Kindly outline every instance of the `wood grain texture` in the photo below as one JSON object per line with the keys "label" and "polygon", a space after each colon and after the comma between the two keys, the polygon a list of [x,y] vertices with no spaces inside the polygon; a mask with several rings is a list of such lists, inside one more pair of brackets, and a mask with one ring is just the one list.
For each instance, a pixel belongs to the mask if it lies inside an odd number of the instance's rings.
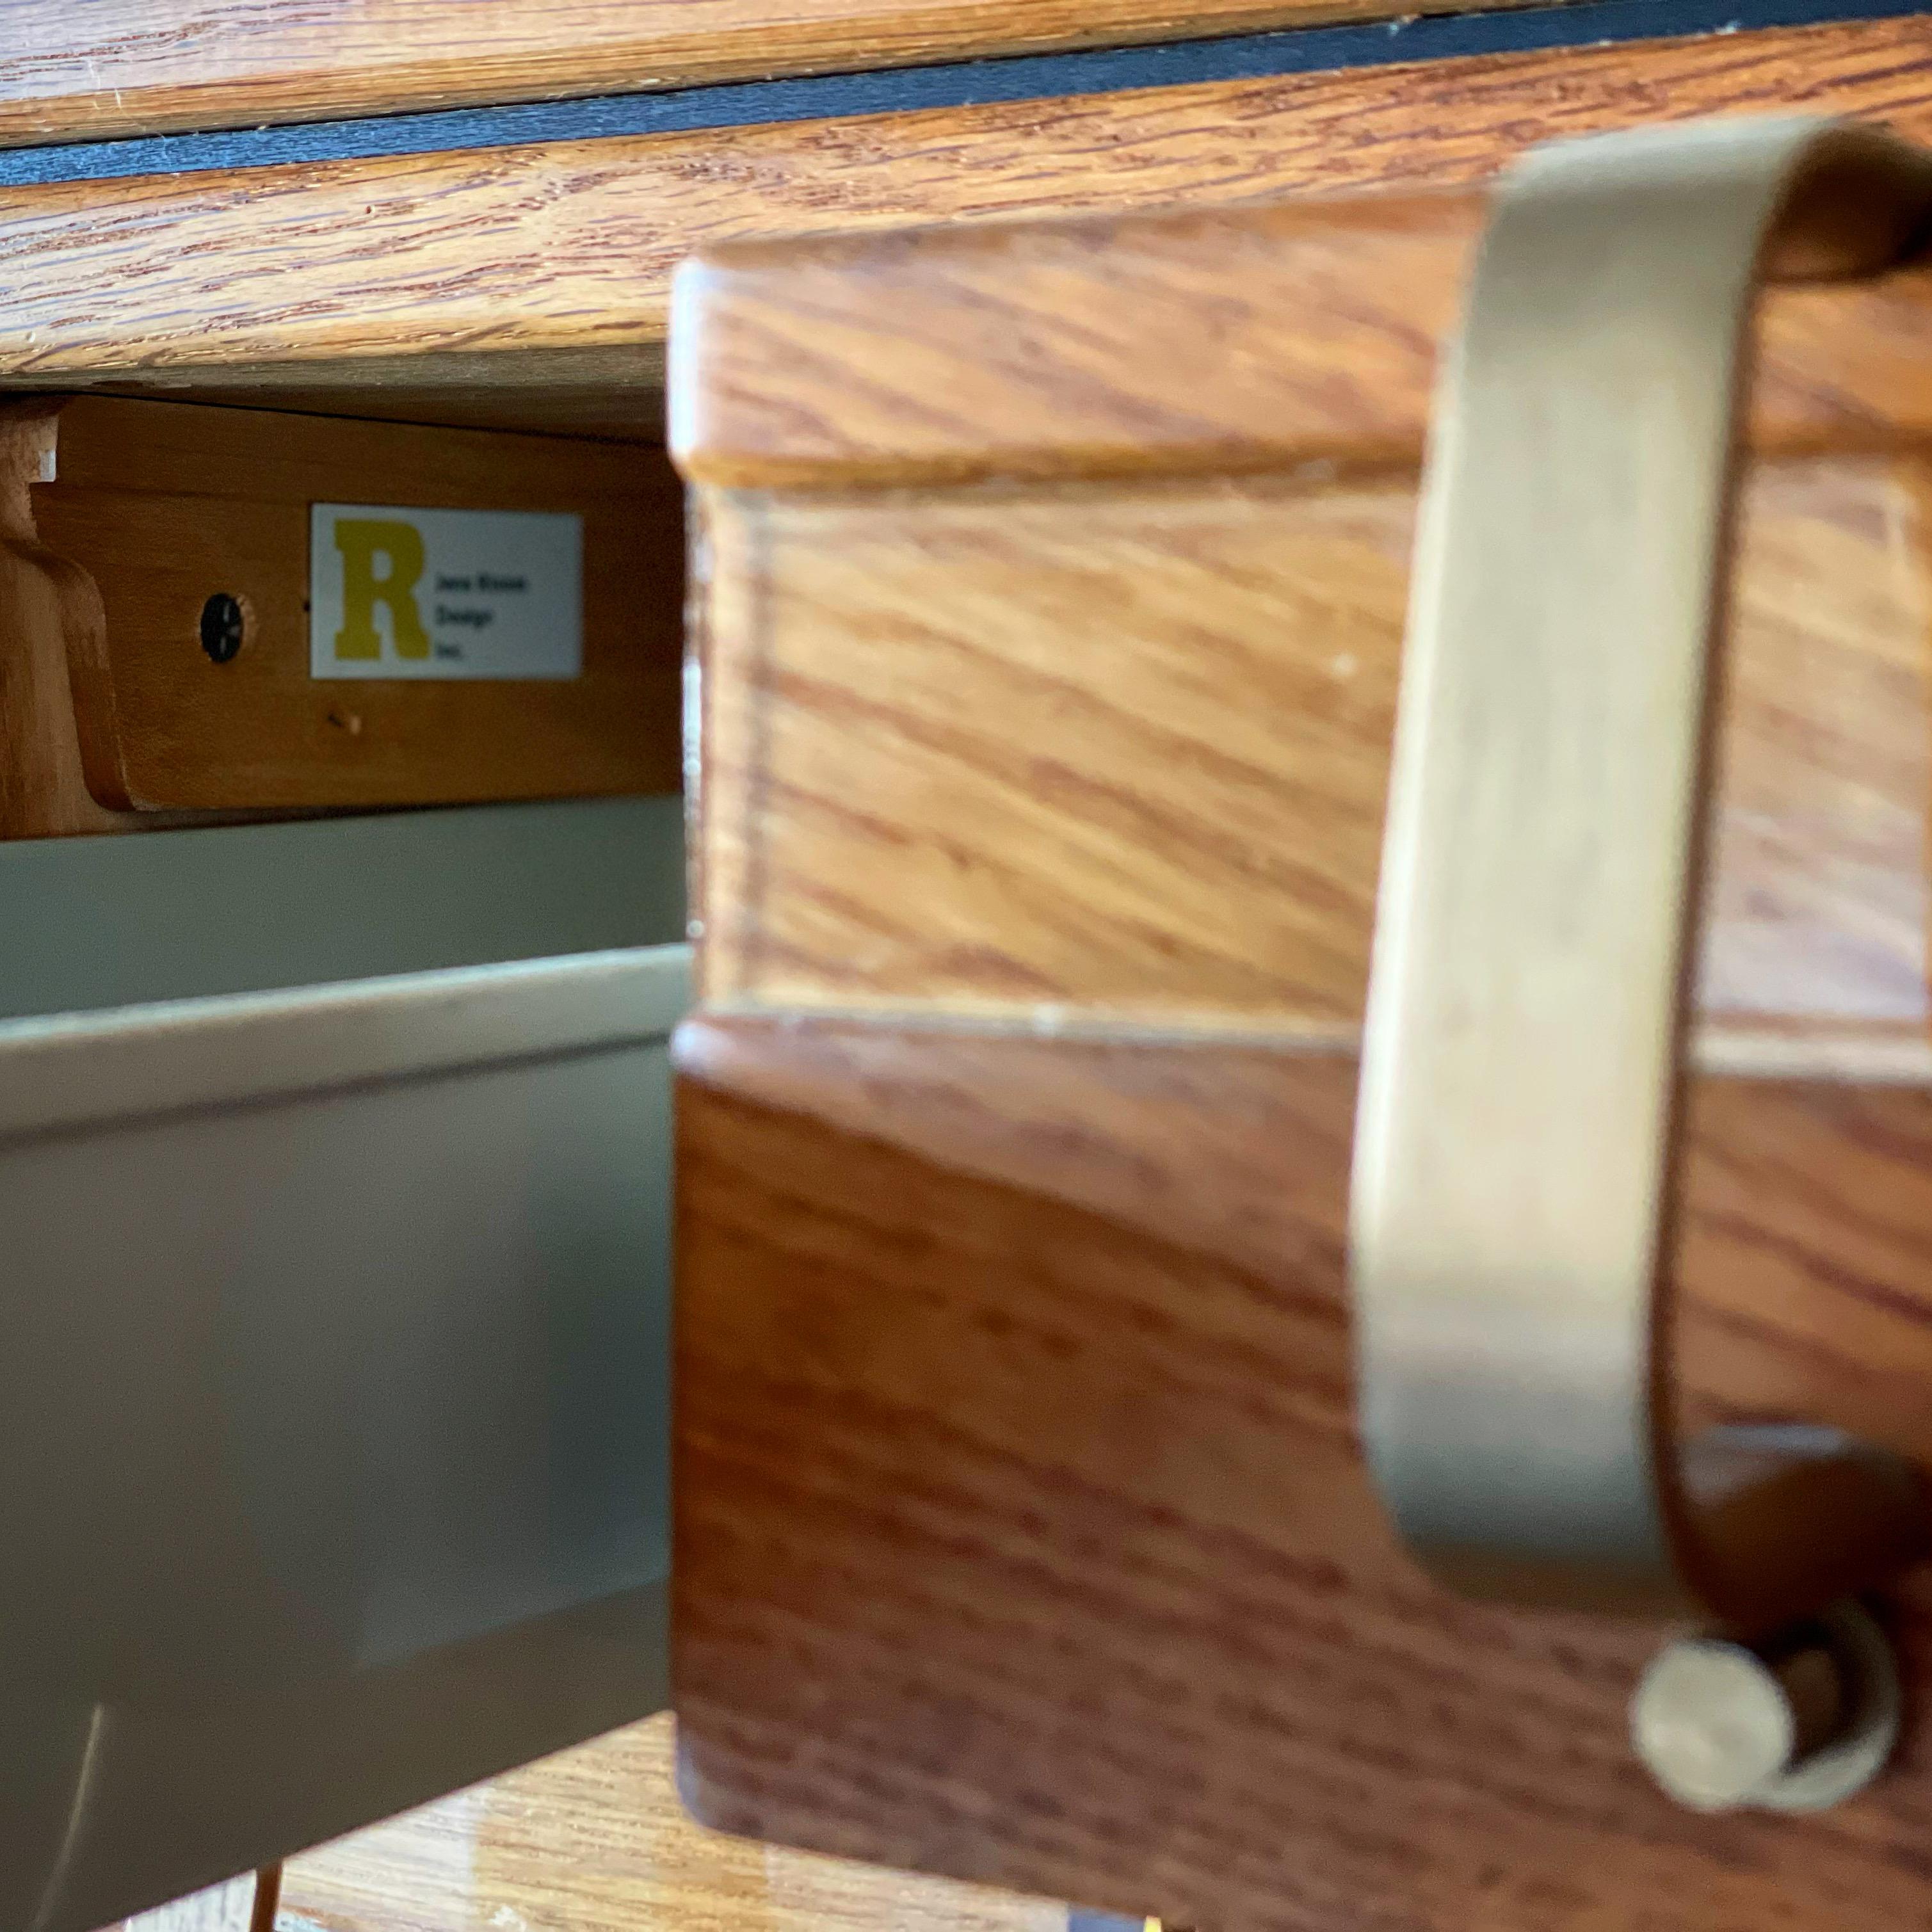
{"label": "wood grain texture", "polygon": [[30,491],[56,445],[57,405],[16,403],[0,411],[0,838],[133,828],[140,822],[137,814],[112,812],[97,802],[86,789],[69,659],[98,652],[104,621],[98,589],[82,568],[55,555],[40,540],[34,526]]}
{"label": "wood grain texture", "polygon": [[[1354,1443],[1344,1249],[1354,1084],[1426,382],[1468,223],[1406,206],[1367,213],[1268,211],[718,256],[681,312],[671,419],[699,496],[700,1013],[680,1034],[675,1682],[690,1795],[708,1820],[776,1840],[1220,1928],[1287,1932],[1828,1932],[1924,1917],[1932,1585],[1912,1579],[1892,1601],[1915,1714],[1900,1763],[1856,1804],[1816,1820],[1694,1817],[1655,1792],[1629,1752],[1624,1706],[1655,1630],[1469,1607],[1429,1583],[1396,1547]],[[1932,686],[1922,370],[1892,381],[1932,298],[1916,272],[1876,288],[1781,293],[1770,306],[1766,409],[1744,494],[1682,1166],[1677,1346],[1684,1417],[1835,1420],[1930,1461],[1932,1035],[1927,955]],[[1402,251],[1432,233],[1436,267],[1404,276]]]}
{"label": "wood grain texture", "polygon": [[[85,572],[98,593],[99,622],[70,627],[68,669],[86,789],[109,808],[227,812],[355,807],[675,790],[682,532],[682,502],[661,459],[626,447],[121,400],[80,398],[64,406],[54,427],[56,479],[32,488],[33,526],[47,549]],[[314,502],[372,502],[457,508],[568,510],[584,518],[584,672],[562,681],[315,681],[309,674],[309,506]],[[217,591],[236,596],[250,614],[247,641],[232,662],[212,663],[198,641],[201,606]],[[50,804],[42,829],[103,830],[96,814]]]}
{"label": "wood grain texture", "polygon": [[[683,1035],[676,1690],[690,1792],[710,1822],[792,1843],[1234,1928],[1523,1932],[1640,1924],[1654,1932],[1918,1922],[1932,1769],[1922,1726],[1886,1782],[1818,1820],[1694,1817],[1655,1792],[1628,1752],[1622,1705],[1654,1632],[1464,1606],[1429,1584],[1395,1548],[1354,1447],[1342,1253],[1353,1065],[1341,1054],[1115,1038],[1082,1042],[790,1018],[692,1022]],[[1720,1082],[1694,1090],[1681,1270],[1689,1402],[1699,1414],[1792,1414],[1850,1424],[1926,1459],[1932,1306],[1924,1274],[1932,1100],[1924,1090]],[[1894,1607],[1912,1681],[1932,1662],[1932,1595],[1915,1583]]]}
{"label": "wood grain texture", "polygon": [[542,1760],[289,1861],[280,1924],[295,1932],[1066,1932],[1066,1910],[1046,1902],[755,1845],[703,1832],[683,1812],[674,1787],[671,1720],[666,1714]]}
{"label": "wood grain texture", "polygon": [[[16,42],[0,79],[0,143],[10,145],[508,102],[1222,34],[1327,21],[1385,18],[1396,10],[1386,0],[550,0],[536,8],[512,0],[98,0],[84,10],[16,8]],[[1510,0],[1458,0],[1462,10],[1509,4]]]}
{"label": "wood grain texture", "polygon": [[[724,248],[680,268],[674,454],[686,475],[702,483],[766,489],[1288,468],[1310,462],[1363,471],[1420,462],[1440,343],[1453,328],[1484,208],[1481,194],[1469,191],[1288,200],[1264,207],[955,228]],[[1848,286],[1787,280],[1767,290],[1759,307],[1756,373],[1747,434],[1759,450],[1918,444],[1932,432],[1932,370],[1921,350],[1932,269],[1922,265]]]}
{"label": "wood grain texture", "polygon": [[[946,1013],[1054,1028],[1096,1020],[1194,1030],[1351,1036],[1362,1010],[1412,538],[1413,476],[1337,480],[1316,473],[862,492],[703,492],[707,594],[701,608],[706,693],[698,838],[706,901],[701,996],[716,1006]],[[1760,464],[1747,485],[1701,954],[1700,1012],[1722,1027],[1858,1027],[1921,1040],[1927,1016],[1927,818],[1932,804],[1932,600],[1922,458],[1904,454],[1790,458]]]}
{"label": "wood grain texture", "polygon": [[1887,119],[1907,135],[1932,134],[1932,23],[1918,19],[1480,58],[821,123],[19,190],[8,196],[0,241],[10,294],[0,328],[0,381],[46,386],[132,380],[250,388],[300,380],[290,365],[313,362],[334,388],[452,389],[473,408],[478,387],[654,388],[672,264],[716,242],[974,218],[1249,202],[1296,192],[1456,185],[1481,180],[1525,144],[1558,134],[1771,106]]}

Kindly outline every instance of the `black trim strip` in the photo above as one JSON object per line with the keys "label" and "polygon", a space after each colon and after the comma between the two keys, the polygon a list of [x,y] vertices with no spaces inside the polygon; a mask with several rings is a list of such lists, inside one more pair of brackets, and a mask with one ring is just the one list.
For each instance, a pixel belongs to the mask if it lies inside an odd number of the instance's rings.
{"label": "black trim strip", "polygon": [[1136,47],[965,61],[928,66],[208,132],[0,151],[0,188],[698,131],[1379,66],[1400,62],[1918,15],[1924,9],[1898,0],[1569,0],[1559,4],[1222,37]]}

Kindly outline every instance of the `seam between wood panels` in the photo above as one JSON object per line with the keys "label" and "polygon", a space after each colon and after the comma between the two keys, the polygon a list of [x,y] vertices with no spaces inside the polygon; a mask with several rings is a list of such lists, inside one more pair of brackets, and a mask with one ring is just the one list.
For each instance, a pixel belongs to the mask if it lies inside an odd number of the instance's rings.
{"label": "seam between wood panels", "polygon": [[[1194,1045],[1265,1048],[1287,1053],[1354,1057],[1360,1052],[1359,1023],[1283,1019],[1274,1024],[1166,1013],[1141,1017],[1130,1010],[1054,1004],[1023,1008],[949,1009],[908,1000],[872,1004],[762,1000],[739,998],[704,1002],[688,1016],[692,1022],[754,1021],[784,1027],[862,1027],[888,1031],[1035,1042],[1154,1047]],[[1718,1018],[1700,1022],[1688,1045],[1689,1070],[1702,1076],[1769,1081],[1814,1080],[1864,1085],[1932,1088],[1932,1038],[1906,1033],[1862,1030],[1792,1031]]]}

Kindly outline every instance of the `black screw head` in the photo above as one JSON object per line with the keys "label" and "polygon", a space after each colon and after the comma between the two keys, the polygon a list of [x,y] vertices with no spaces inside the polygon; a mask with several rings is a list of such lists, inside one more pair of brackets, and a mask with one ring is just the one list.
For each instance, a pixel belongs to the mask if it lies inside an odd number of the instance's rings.
{"label": "black screw head", "polygon": [[246,626],[244,614],[240,602],[231,594],[218,592],[210,596],[203,605],[200,620],[200,638],[202,650],[213,662],[220,665],[233,660],[242,646]]}

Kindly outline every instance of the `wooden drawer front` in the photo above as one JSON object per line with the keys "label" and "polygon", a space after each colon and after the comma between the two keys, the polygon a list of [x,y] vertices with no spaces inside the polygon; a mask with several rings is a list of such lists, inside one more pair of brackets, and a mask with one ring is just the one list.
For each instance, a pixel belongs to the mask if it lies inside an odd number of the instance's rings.
{"label": "wooden drawer front", "polygon": [[[685,272],[674,416],[704,536],[700,1010],[681,1033],[676,1688],[688,1789],[703,1816],[736,1831],[1217,1926],[1673,1928],[1914,1922],[1932,1757],[1916,1730],[1884,1783],[1822,1820],[1701,1819],[1672,1808],[1630,1756],[1624,1706],[1655,1630],[1472,1606],[1432,1586],[1396,1546],[1356,1450],[1344,1268],[1347,1156],[1416,478],[1433,364],[1480,209],[1454,195],[724,252]],[[1931,274],[1912,268],[1863,288],[1778,288],[1764,304],[1682,1161],[1680,1363],[1691,1418],[1800,1415],[1931,1459],[1932,1297],[1923,1270],[1932,1126],[1925,938],[1932,554],[1924,526]],[[1922,1579],[1892,1604],[1916,1704],[1923,1700],[1932,1611]]]}

